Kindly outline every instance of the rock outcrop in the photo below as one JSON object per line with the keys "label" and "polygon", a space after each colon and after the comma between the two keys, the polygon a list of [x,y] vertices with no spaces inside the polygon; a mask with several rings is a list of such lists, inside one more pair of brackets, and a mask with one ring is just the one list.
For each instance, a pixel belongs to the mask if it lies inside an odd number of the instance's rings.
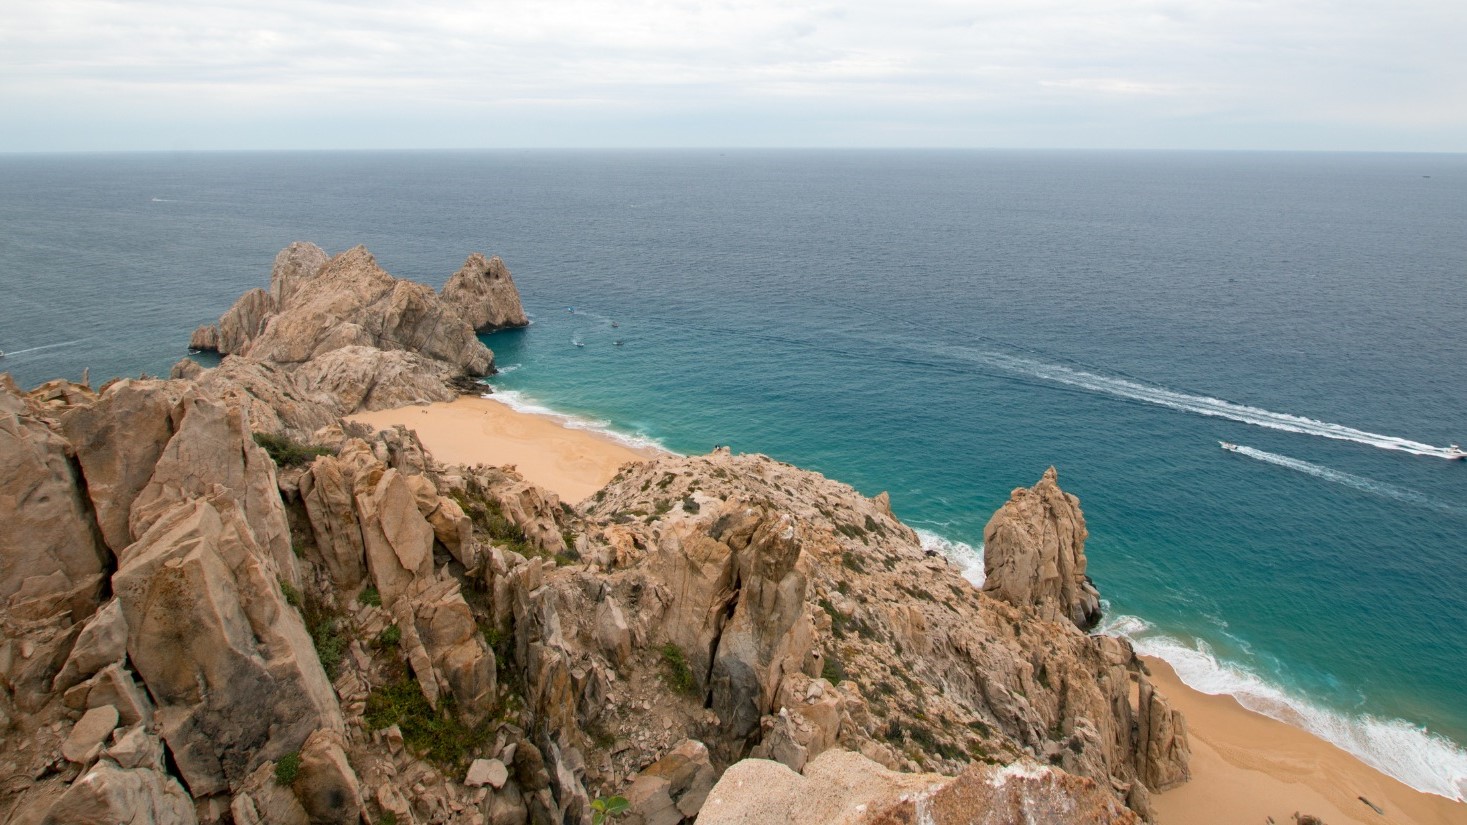
{"label": "rock outcrop", "polygon": [[1051,466],[1033,488],[1015,488],[1008,502],[995,513],[984,529],[985,593],[1020,607],[1031,607],[1067,618],[1084,631],[1094,627],[1100,619],[1099,594],[1087,576],[1084,543],[1088,534],[1078,500],[1058,488],[1056,470]]}
{"label": "rock outcrop", "polygon": [[186,361],[169,380],[127,379],[99,388],[54,381],[26,393],[0,380],[0,775],[0,822],[403,823],[589,824],[593,799],[625,794],[631,823],[791,821],[913,822],[1014,822],[1019,812],[1071,822],[1131,822],[1150,815],[1148,796],[1188,778],[1185,722],[1153,688],[1129,643],[1081,631],[1096,615],[1085,568],[1083,515],[1050,472],[1031,490],[1018,490],[988,526],[989,584],[981,593],[894,516],[887,500],[759,455],[666,456],[626,465],[604,489],[574,508],[506,468],[441,465],[406,428],[373,432],[338,417],[359,408],[433,396],[475,356],[471,327],[426,288],[393,281],[359,248],[330,260],[312,245],[294,245],[280,255],[270,283],[228,312],[214,340],[241,348],[211,370]]}
{"label": "rock outcrop", "polygon": [[486,260],[481,253],[472,253],[461,267],[447,282],[440,293],[443,300],[455,309],[468,324],[481,333],[529,325],[518,292],[507,267],[498,256]]}

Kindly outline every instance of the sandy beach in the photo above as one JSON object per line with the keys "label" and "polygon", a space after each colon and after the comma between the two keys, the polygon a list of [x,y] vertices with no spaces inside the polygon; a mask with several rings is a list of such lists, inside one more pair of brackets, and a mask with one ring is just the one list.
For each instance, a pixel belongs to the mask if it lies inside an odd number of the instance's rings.
{"label": "sandy beach", "polygon": [[[1155,685],[1186,718],[1192,747],[1192,781],[1153,798],[1160,818],[1165,825],[1264,825],[1270,816],[1277,825],[1293,825],[1293,812],[1312,814],[1330,825],[1342,823],[1418,823],[1440,825],[1467,823],[1467,805],[1417,791],[1373,769],[1338,748],[1303,731],[1248,710],[1229,696],[1210,696],[1187,687],[1163,660],[1146,658]],[[1385,811],[1379,815],[1357,797],[1363,797]]]}
{"label": "sandy beach", "polygon": [[[1147,659],[1155,684],[1186,717],[1192,745],[1192,781],[1153,799],[1165,825],[1265,825],[1270,818],[1279,825],[1291,825],[1293,812],[1313,814],[1328,823],[1455,825],[1467,824],[1467,805],[1417,791],[1378,772],[1338,748],[1303,731],[1249,711],[1227,696],[1211,696],[1186,687],[1163,660]],[[657,455],[653,449],[636,449],[595,431],[568,428],[554,418],[521,412],[492,399],[465,396],[454,401],[356,415],[351,418],[378,428],[400,424],[415,430],[427,448],[442,461],[471,464],[514,465],[525,478],[559,494],[567,502],[579,502],[608,482],[622,464]],[[1379,815],[1358,798],[1363,796],[1386,812]]]}
{"label": "sandy beach", "polygon": [[622,464],[655,456],[655,449],[634,448],[594,431],[569,428],[550,417],[520,412],[489,398],[465,396],[452,401],[358,414],[350,419],[379,428],[402,424],[416,431],[426,448],[441,461],[466,464],[513,465],[527,480],[555,492],[567,503],[577,503],[608,483]]}

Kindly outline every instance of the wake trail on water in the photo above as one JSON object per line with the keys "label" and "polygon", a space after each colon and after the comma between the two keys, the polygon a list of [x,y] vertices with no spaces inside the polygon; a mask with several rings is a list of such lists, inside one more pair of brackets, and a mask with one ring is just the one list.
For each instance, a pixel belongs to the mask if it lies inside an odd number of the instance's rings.
{"label": "wake trail on water", "polygon": [[1417,455],[1444,458],[1449,456],[1448,449],[1404,438],[1366,431],[1344,425],[1237,403],[1212,397],[1185,393],[1133,380],[1111,377],[1033,359],[955,346],[926,345],[924,349],[1081,389],[1205,416],[1221,418],[1270,429],[1344,441]]}
{"label": "wake trail on water", "polygon": [[1366,764],[1418,790],[1467,803],[1467,750],[1452,740],[1401,719],[1384,719],[1366,714],[1350,715],[1317,705],[1270,682],[1242,665],[1220,660],[1206,642],[1187,643],[1157,632],[1153,626],[1139,617],[1120,615],[1108,619],[1098,632],[1128,639],[1139,654],[1164,659],[1188,687],[1210,695],[1230,695],[1247,709],[1308,732],[1347,751]]}
{"label": "wake trail on water", "polygon": [[90,339],[84,338],[63,342],[39,346],[18,350],[10,351],[6,353],[7,357],[47,350],[74,345]]}
{"label": "wake trail on water", "polygon": [[1285,456],[1271,453],[1239,444],[1233,452],[1263,462],[1289,469],[1331,482],[1402,502],[1425,507],[1453,515],[1467,514],[1467,510],[1436,501],[1416,491],[1398,487],[1371,479]]}
{"label": "wake trail on water", "polygon": [[500,403],[514,410],[551,419],[564,428],[590,431],[635,449],[652,449],[668,453],[674,453],[656,439],[640,434],[627,434],[614,429],[610,421],[602,419],[593,419],[561,412],[546,406],[514,390],[496,389],[491,393],[480,396],[486,399]]}

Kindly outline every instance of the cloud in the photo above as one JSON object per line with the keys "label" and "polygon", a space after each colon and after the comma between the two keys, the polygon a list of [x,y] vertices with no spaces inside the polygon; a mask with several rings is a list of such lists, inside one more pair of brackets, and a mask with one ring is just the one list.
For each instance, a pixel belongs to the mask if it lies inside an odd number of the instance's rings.
{"label": "cloud", "polygon": [[[759,131],[778,144],[799,145],[826,134],[814,125],[858,121],[925,143],[1007,137],[1028,145],[1069,145],[1082,123],[1095,145],[1133,145],[1140,134],[1155,146],[1254,146],[1260,141],[1347,143],[1353,127],[1363,148],[1467,148],[1467,63],[1456,56],[1467,36],[1467,5],[1406,0],[1386,8],[1359,0],[1280,0],[1274,3],[1203,0],[818,2],[633,0],[356,2],[256,0],[10,0],[0,25],[0,121],[0,149],[29,149],[18,135],[55,147],[55,132],[85,148],[106,148],[108,126],[129,126],[145,144],[146,122],[199,135],[207,146],[240,145],[251,123],[273,123],[269,145],[361,145],[365,121],[398,119],[392,138],[413,145],[510,145],[529,137],[564,145],[615,143],[658,145],[658,136],[637,123],[688,119],[681,140],[718,146],[726,122],[744,117],[781,118]],[[555,116],[539,123],[505,121],[546,112]],[[76,123],[95,123],[90,138],[76,133]],[[449,123],[480,127],[442,132]]]}

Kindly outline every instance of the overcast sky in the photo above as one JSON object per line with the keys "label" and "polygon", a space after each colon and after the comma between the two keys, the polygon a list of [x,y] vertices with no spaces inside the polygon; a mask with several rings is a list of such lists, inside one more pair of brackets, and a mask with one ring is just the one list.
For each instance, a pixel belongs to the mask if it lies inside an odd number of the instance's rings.
{"label": "overcast sky", "polygon": [[0,150],[759,146],[1064,147],[1467,151],[1467,0],[962,0],[647,2],[624,0],[357,0],[4,0],[0,13]]}

